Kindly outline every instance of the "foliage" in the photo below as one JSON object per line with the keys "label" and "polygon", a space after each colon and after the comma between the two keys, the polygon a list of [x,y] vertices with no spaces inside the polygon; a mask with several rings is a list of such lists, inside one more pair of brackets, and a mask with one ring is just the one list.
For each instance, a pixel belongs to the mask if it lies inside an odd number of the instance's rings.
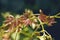
{"label": "foliage", "polygon": [[[53,16],[48,16],[43,13],[41,9],[40,12],[40,14],[33,14],[32,10],[26,9],[24,13],[22,14],[24,15],[18,15],[14,16],[12,15],[8,12],[7,12],[4,14],[1,15],[5,18],[5,21],[4,21],[2,26],[0,28],[0,40],[2,39],[3,40],[53,40],[51,35],[44,29],[44,24],[50,26],[52,26],[52,24],[56,23],[54,18],[60,18],[59,14],[60,16],[60,13],[57,14]],[[40,30],[38,32],[38,29],[42,29]]]}

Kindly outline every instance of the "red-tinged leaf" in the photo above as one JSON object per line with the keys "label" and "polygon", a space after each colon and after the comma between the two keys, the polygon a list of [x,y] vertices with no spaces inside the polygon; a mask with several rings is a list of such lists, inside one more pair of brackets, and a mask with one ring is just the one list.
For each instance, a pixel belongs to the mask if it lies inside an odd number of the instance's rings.
{"label": "red-tinged leaf", "polygon": [[39,15],[39,18],[43,23],[46,22],[44,23],[50,26],[52,26],[52,24],[56,23],[54,18],[51,18],[47,16],[42,13]]}
{"label": "red-tinged leaf", "polygon": [[27,19],[24,21],[25,25],[30,25],[31,23],[30,19]]}
{"label": "red-tinged leaf", "polygon": [[48,21],[48,25],[51,26],[52,26],[52,24],[56,23],[54,18],[49,18]]}
{"label": "red-tinged leaf", "polygon": [[47,16],[42,13],[39,15],[40,20],[43,22],[44,22],[48,19],[46,18]]}

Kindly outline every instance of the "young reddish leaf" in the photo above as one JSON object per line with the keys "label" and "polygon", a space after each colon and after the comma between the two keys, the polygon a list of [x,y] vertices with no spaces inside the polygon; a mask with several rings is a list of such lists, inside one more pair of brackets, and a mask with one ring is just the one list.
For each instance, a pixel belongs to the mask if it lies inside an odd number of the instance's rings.
{"label": "young reddish leaf", "polygon": [[39,15],[39,19],[43,22],[45,22],[47,20],[47,16],[42,13]]}
{"label": "young reddish leaf", "polygon": [[48,21],[48,25],[51,26],[52,26],[52,24],[56,23],[55,19],[53,18],[49,18],[47,19]]}

